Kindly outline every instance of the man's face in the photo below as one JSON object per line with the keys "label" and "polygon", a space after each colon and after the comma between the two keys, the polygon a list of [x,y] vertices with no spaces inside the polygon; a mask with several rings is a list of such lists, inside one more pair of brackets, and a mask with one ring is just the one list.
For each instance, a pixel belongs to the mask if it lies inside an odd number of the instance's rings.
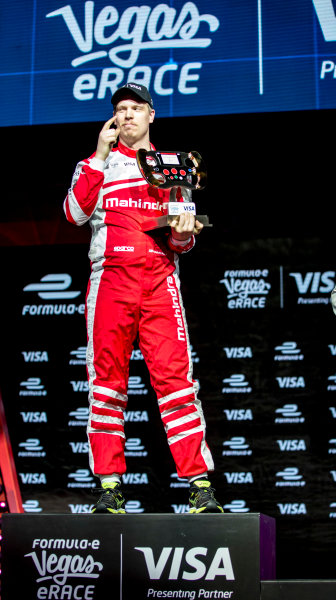
{"label": "man's face", "polygon": [[154,120],[155,111],[151,109],[147,103],[141,101],[131,97],[125,97],[123,100],[119,101],[115,108],[116,121],[115,123],[118,128],[120,128],[120,138],[125,141],[127,145],[132,146],[147,139],[149,134],[149,126]]}

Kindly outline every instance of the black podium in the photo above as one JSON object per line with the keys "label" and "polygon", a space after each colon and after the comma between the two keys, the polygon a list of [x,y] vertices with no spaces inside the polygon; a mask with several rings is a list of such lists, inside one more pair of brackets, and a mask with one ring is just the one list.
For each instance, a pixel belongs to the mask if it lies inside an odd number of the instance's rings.
{"label": "black podium", "polygon": [[188,515],[161,514],[121,515],[29,515],[9,514],[3,516],[3,538],[2,551],[3,573],[2,600],[21,598],[28,600],[104,600],[108,598],[115,600],[137,600],[169,598],[259,600],[261,580],[275,580],[275,520],[262,514],[251,513],[240,515]]}

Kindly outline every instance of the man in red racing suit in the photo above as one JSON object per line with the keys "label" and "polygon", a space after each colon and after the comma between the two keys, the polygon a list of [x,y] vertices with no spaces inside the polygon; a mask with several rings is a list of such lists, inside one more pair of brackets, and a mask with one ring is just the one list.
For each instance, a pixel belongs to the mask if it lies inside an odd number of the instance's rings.
{"label": "man in red racing suit", "polygon": [[223,512],[215,497],[206,473],[213,470],[213,460],[205,439],[205,423],[201,405],[197,396],[198,386],[192,377],[192,364],[188,334],[181,294],[178,270],[178,255],[191,249],[202,226],[190,213],[174,220],[170,235],[150,234],[142,232],[142,224],[149,217],[161,216],[165,205],[169,200],[169,190],[161,190],[148,185],[137,167],[136,153],[139,148],[152,149],[149,139],[149,125],[154,119],[153,104],[148,90],[142,85],[129,83],[113,95],[114,115],[102,128],[95,154],[78,164],[64,206],[67,220],[79,226],[89,221],[92,231],[90,249],[91,273],[86,300],[87,348],[90,412],[88,424],[89,456],[92,472],[101,479],[101,496],[92,512],[125,513],[125,502],[121,489],[121,477],[126,471],[124,452],[124,414],[127,404],[129,363],[134,341],[136,337],[149,370],[151,383],[156,393],[161,416],[178,475],[190,481],[190,512]]}

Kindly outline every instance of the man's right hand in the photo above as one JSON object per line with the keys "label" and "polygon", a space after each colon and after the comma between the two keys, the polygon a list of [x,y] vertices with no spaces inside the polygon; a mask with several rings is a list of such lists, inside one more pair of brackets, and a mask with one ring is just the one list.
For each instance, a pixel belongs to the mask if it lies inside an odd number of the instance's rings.
{"label": "man's right hand", "polygon": [[95,157],[104,161],[105,161],[112,147],[117,141],[118,136],[120,132],[120,129],[111,128],[116,119],[116,116],[114,116],[106,122],[101,130],[99,135],[97,147]]}

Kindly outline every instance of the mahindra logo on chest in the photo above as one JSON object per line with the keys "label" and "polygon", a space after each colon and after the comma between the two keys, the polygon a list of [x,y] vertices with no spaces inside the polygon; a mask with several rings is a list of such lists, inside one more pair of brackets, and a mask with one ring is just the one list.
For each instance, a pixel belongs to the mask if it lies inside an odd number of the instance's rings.
{"label": "mahindra logo on chest", "polygon": [[213,581],[217,577],[224,577],[228,580],[235,580],[229,549],[226,547],[217,548],[214,555],[210,556],[206,547],[194,547],[187,550],[183,547],[163,547],[159,556],[155,562],[153,550],[151,547],[135,547],[134,549],[142,553],[147,567],[148,575],[151,580],[157,580],[161,579],[165,570],[165,576],[170,580],[176,580],[180,577],[182,579],[192,581],[203,579]]}

